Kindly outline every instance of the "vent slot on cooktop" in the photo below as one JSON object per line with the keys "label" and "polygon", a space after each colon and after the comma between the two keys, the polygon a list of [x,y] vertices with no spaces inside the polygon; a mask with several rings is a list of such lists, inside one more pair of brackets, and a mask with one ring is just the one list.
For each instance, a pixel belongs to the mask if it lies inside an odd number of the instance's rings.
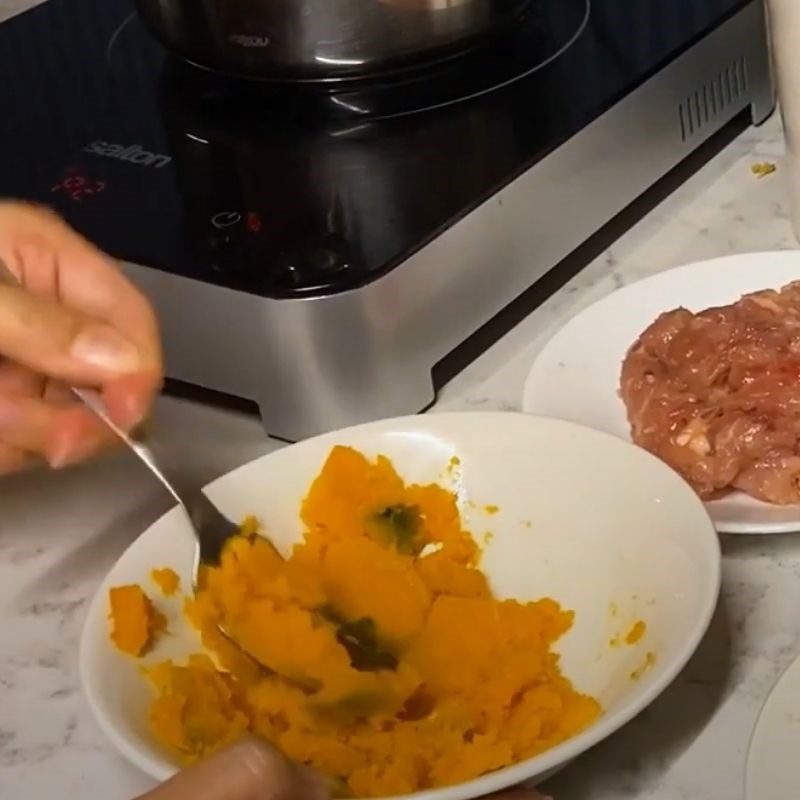
{"label": "vent slot on cooktop", "polygon": [[748,75],[746,58],[741,56],[723,69],[710,80],[684,99],[679,105],[679,113],[681,140],[685,142],[697,135],[710,123],[731,106],[740,103],[748,94]]}

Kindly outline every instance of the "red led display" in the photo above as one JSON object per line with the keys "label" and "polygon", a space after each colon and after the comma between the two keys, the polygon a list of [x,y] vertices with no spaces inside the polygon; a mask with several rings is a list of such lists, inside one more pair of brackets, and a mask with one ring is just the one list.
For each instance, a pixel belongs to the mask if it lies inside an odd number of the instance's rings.
{"label": "red led display", "polygon": [[70,197],[73,201],[80,201],[87,196],[98,194],[105,190],[106,186],[105,182],[92,179],[87,176],[80,170],[76,168],[70,168],[66,170],[65,175],[59,182],[52,186],[51,192],[56,193],[56,192],[63,193]]}

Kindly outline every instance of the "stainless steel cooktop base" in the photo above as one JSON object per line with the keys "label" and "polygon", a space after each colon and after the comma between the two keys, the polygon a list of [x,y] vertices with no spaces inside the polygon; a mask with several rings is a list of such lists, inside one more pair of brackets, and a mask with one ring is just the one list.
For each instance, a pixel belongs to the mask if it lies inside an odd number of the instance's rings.
{"label": "stainless steel cooktop base", "polygon": [[762,123],[775,107],[762,2],[755,0],[583,130],[392,271],[372,283],[348,293],[305,300],[267,299],[215,286],[139,265],[127,264],[131,276],[155,302],[163,325],[168,376],[184,382],[256,402],[267,433],[292,441],[356,423],[421,411],[435,400],[431,368],[577,248],[739,113],[750,107],[754,124]]}

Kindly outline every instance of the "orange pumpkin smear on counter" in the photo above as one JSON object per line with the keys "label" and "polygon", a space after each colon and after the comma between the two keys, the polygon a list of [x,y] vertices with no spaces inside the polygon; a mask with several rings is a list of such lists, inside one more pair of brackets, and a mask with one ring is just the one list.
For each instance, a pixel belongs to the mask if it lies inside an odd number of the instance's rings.
{"label": "orange pumpkin smear on counter", "polygon": [[[552,645],[571,627],[573,615],[548,598],[526,603],[496,598],[478,566],[481,551],[463,527],[454,495],[439,485],[406,485],[386,457],[371,461],[351,448],[335,447],[300,508],[305,537],[285,559],[249,520],[224,552],[220,567],[204,571],[201,590],[186,602],[186,612],[210,654],[192,656],[187,663],[162,662],[146,669],[156,691],[149,719],[154,737],[185,764],[204,757],[249,732],[261,736],[294,760],[311,765],[330,777],[344,794],[360,797],[391,796],[468,780],[542,752],[583,730],[602,712],[598,702],[576,690],[560,670]],[[233,646],[219,633],[219,624],[253,659]]]}

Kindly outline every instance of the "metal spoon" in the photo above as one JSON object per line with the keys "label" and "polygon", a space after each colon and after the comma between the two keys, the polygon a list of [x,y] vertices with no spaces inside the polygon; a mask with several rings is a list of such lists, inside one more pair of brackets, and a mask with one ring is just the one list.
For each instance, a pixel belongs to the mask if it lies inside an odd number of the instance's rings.
{"label": "metal spoon", "polygon": [[[95,391],[71,387],[71,391],[129,447],[159,480],[184,511],[191,525],[196,541],[192,579],[194,592],[198,591],[200,571],[203,566],[218,566],[224,549],[229,540],[240,533],[240,529],[215,506],[201,489],[184,481],[173,467],[167,471],[164,466],[165,460],[161,455],[157,458],[150,446],[118,427],[108,415],[101,397]],[[241,645],[222,625],[218,625],[218,630],[224,637],[265,674],[282,680],[294,687],[306,692],[317,688],[300,680],[279,674]]]}
{"label": "metal spoon", "polygon": [[73,394],[122,440],[140,459],[180,505],[190,522],[197,544],[195,551],[193,570],[193,589],[198,588],[200,566],[218,566],[226,543],[233,537],[239,534],[239,527],[224,515],[209,499],[201,489],[184,481],[175,468],[167,470],[163,455],[156,456],[151,447],[142,440],[125,432],[109,416],[100,395],[95,391],[71,387]]}
{"label": "metal spoon", "polygon": [[[164,466],[165,461],[162,456],[156,457],[151,447],[138,438],[130,435],[116,425],[108,415],[101,397],[95,391],[71,387],[71,391],[129,447],[159,480],[184,511],[192,527],[196,541],[192,579],[194,592],[198,591],[201,566],[219,566],[222,553],[228,541],[240,532],[239,526],[226,517],[209,499],[201,489],[184,481],[175,469],[166,470]],[[279,674],[241,645],[222,625],[217,625],[219,632],[266,675],[279,678],[294,687],[306,692],[313,691],[316,687],[298,679]]]}

